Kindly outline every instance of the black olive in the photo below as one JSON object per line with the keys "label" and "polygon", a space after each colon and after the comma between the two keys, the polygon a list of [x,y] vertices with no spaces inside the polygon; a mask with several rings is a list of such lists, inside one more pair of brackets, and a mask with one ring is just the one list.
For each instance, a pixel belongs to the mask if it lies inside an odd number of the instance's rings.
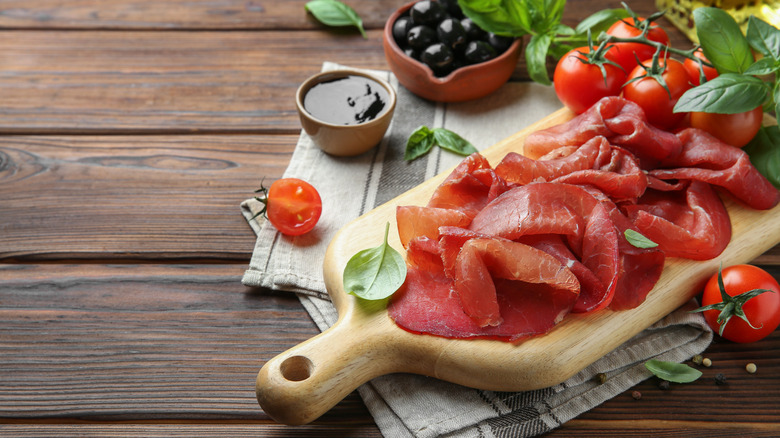
{"label": "black olive", "polygon": [[420,55],[420,60],[433,69],[436,70],[448,67],[453,64],[454,58],[452,50],[442,43],[434,43],[426,48]]}
{"label": "black olive", "polygon": [[486,40],[496,51],[499,54],[504,52],[510,47],[514,40],[513,38],[509,37],[500,36],[492,33],[488,33]]}
{"label": "black olive", "polygon": [[470,41],[468,44],[464,53],[464,57],[468,63],[473,64],[484,62],[496,57],[496,51],[491,45],[484,41]]}
{"label": "black olive", "polygon": [[467,40],[465,31],[459,20],[451,18],[447,18],[439,23],[437,30],[437,34],[439,41],[443,43],[452,49],[457,50],[462,46],[464,46]]}
{"label": "black olive", "polygon": [[459,5],[457,0],[438,0],[439,2],[452,17],[459,18],[463,18],[463,13]]}
{"label": "black olive", "polygon": [[415,59],[419,60],[419,53],[414,49],[410,47],[405,47],[404,46],[403,51],[405,55]]}
{"label": "black olive", "polygon": [[422,0],[415,3],[410,10],[410,16],[415,25],[428,25],[433,26],[443,19],[445,17],[446,11],[442,5],[436,1],[428,0]]}
{"label": "black olive", "polygon": [[399,17],[393,25],[392,33],[395,40],[398,45],[404,47],[407,43],[406,37],[408,32],[412,26],[411,18],[407,16]]}
{"label": "black olive", "polygon": [[412,27],[407,33],[406,40],[409,46],[417,50],[421,50],[430,45],[436,41],[436,32],[430,27],[422,25],[418,25]]}
{"label": "black olive", "polygon": [[461,20],[461,24],[466,32],[469,40],[480,40],[485,39],[487,33],[483,30],[474,22],[469,18],[465,18]]}

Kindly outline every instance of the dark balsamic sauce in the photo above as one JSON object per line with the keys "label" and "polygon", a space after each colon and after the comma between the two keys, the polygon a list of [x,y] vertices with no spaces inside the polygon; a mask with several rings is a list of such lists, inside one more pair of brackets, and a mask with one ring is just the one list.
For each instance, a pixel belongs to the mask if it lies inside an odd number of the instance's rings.
{"label": "dark balsamic sauce", "polygon": [[386,108],[388,101],[388,92],[382,85],[366,77],[354,75],[350,75],[318,83],[307,91],[304,97],[304,109],[314,117],[325,122],[338,125],[355,125],[374,120]]}

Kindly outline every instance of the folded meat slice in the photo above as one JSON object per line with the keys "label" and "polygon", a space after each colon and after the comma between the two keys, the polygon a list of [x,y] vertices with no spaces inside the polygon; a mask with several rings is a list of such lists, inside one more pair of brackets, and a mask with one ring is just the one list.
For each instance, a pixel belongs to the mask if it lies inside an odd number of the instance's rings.
{"label": "folded meat slice", "polygon": [[675,135],[656,128],[649,124],[642,109],[634,103],[619,97],[605,97],[585,112],[564,123],[533,133],[526,138],[523,151],[525,156],[536,159],[561,146],[574,145],[578,146],[597,136],[602,136],[608,139],[611,144],[624,147],[637,156],[643,168],[658,160],[677,155],[681,147],[679,139]]}
{"label": "folded meat slice", "polygon": [[[509,152],[495,168],[496,174],[510,183],[521,185],[536,181],[549,181],[576,171],[599,168],[608,160],[611,153],[611,147],[604,137],[594,137],[578,148],[559,148],[539,159],[532,159],[514,152]],[[554,153],[558,151],[567,152],[566,155]]]}
{"label": "folded meat slice", "polygon": [[662,169],[651,170],[650,175],[662,180],[697,180],[721,187],[752,208],[762,210],[774,207],[780,200],[780,193],[752,164],[744,151],[724,143],[702,130],[689,128],[677,134],[682,146],[681,153],[661,161]]}
{"label": "folded meat slice", "polygon": [[622,207],[630,219],[642,234],[659,245],[658,247],[669,257],[679,257],[697,260],[707,260],[718,256],[730,242],[731,234],[731,222],[727,211],[718,195],[708,184],[693,180],[685,189],[677,192],[669,191],[662,192],[650,190],[635,204]]}
{"label": "folded meat slice", "polygon": [[414,266],[410,267],[403,287],[393,295],[388,307],[389,316],[401,327],[410,331],[454,338],[486,337],[513,340],[545,333],[561,321],[574,305],[579,292],[579,283],[572,272],[547,253],[523,244],[495,238],[475,238],[467,240],[457,257],[455,281],[439,272],[433,272]]}
{"label": "folded meat slice", "polygon": [[[485,207],[473,220],[469,229],[476,233],[514,240],[536,235],[562,235],[574,255],[598,280],[598,284],[590,283],[582,300],[577,307],[578,311],[591,310],[609,305],[617,287],[620,268],[619,237],[608,210],[584,188],[573,185],[557,183],[533,183],[508,190]],[[562,252],[558,252],[560,259],[566,261]]]}
{"label": "folded meat slice", "polygon": [[439,227],[444,226],[468,227],[471,219],[466,213],[456,210],[432,207],[408,206],[398,206],[396,209],[396,217],[399,236],[402,244],[406,249],[410,241],[416,237],[425,236],[435,240],[439,238]]}
{"label": "folded meat slice", "polygon": [[434,192],[427,206],[460,211],[471,218],[490,201],[507,189],[507,184],[503,179],[497,176],[494,170],[486,159],[478,153],[474,153],[463,160]]}

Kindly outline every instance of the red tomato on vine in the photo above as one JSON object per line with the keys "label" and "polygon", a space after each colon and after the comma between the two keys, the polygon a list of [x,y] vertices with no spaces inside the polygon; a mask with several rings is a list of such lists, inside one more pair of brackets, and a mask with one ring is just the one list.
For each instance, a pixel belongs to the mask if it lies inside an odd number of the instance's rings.
{"label": "red tomato on vine", "polygon": [[740,148],[744,147],[755,137],[762,125],[763,119],[763,108],[759,105],[756,109],[742,113],[730,114],[724,114],[700,112],[694,112],[690,113],[690,124],[692,127],[702,129],[727,144]]}
{"label": "red tomato on vine", "polygon": [[[626,19],[617,21],[608,29],[606,34],[621,38],[633,38],[641,35],[644,29],[647,29],[646,38],[653,41],[669,46],[669,39],[668,35],[664,29],[652,21],[639,17],[631,17]],[[614,47],[607,56],[621,66],[628,75],[637,65],[637,59],[640,61],[651,58],[657,49],[650,45],[638,43],[620,42],[614,44]]]}
{"label": "red tomato on vine", "polygon": [[264,193],[265,197],[255,197],[255,199],[265,204],[263,209],[256,216],[263,214],[275,228],[283,234],[293,236],[297,236],[311,231],[319,220],[322,210],[322,202],[319,194],[315,188],[307,182],[296,178],[283,178],[274,182],[269,188],[261,187],[255,193]]}
{"label": "red tomato on vine", "polygon": [[627,99],[636,103],[643,109],[649,123],[661,129],[670,130],[679,124],[684,117],[684,113],[674,113],[673,108],[684,92],[691,88],[688,75],[682,63],[673,59],[658,59],[656,63],[649,59],[644,61],[631,72],[623,89],[623,96]]}
{"label": "red tomato on vine", "polygon": [[750,265],[734,265],[721,270],[710,278],[705,287],[702,297],[702,307],[696,310],[702,312],[709,326],[724,338],[739,343],[754,342],[764,338],[773,332],[780,324],[780,286],[775,278],[763,269]]}
{"label": "red tomato on vine", "polygon": [[[696,61],[687,57],[683,62],[683,64],[688,72],[690,80],[694,86],[701,85],[701,74],[704,74],[706,81],[711,80],[718,76],[718,72],[714,67],[710,67],[702,64],[700,69],[700,64]],[[694,56],[706,62],[708,62],[700,48],[694,52]]]}
{"label": "red tomato on vine", "polygon": [[553,78],[554,88],[560,101],[575,113],[580,114],[604,97],[619,95],[627,74],[618,67],[607,62],[601,53],[603,48],[581,47],[570,51],[559,60],[556,66]]}

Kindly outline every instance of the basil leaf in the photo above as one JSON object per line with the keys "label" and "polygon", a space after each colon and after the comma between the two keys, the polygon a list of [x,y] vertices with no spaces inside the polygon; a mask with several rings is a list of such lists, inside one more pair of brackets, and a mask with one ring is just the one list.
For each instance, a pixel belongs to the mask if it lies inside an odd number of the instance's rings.
{"label": "basil leaf", "polygon": [[766,57],[761,59],[757,61],[748,68],[745,72],[745,74],[750,75],[757,75],[755,76],[768,75],[777,72],[780,68],[780,62],[776,61],[770,57]]}
{"label": "basil leaf", "polygon": [[768,92],[766,84],[758,78],[752,76],[727,73],[719,76],[699,86],[691,88],[681,96],[674,108],[674,112],[685,112],[700,111],[713,113],[734,114],[749,111],[764,103],[768,97]]}
{"label": "basil leaf", "polygon": [[362,20],[358,14],[349,6],[337,0],[311,0],[305,4],[305,9],[309,11],[316,19],[326,25],[335,27],[346,26],[353,26],[357,27],[363,37],[367,38],[363,25]]}
{"label": "basil leaf", "polygon": [[645,362],[645,367],[655,375],[660,378],[671,382],[682,383],[689,383],[694,381],[701,377],[702,372],[691,367],[685,364],[665,361],[661,361],[656,359],[652,359]]}
{"label": "basil leaf", "polygon": [[435,144],[444,149],[456,153],[460,155],[467,156],[478,151],[472,144],[454,132],[443,128],[435,128],[433,131],[433,136]]}
{"label": "basil leaf", "polygon": [[478,25],[483,30],[499,35],[519,37],[531,32],[532,21],[529,9],[526,5],[527,1],[520,1],[498,2],[494,0],[457,0],[464,14]]}
{"label": "basil leaf", "polygon": [[553,35],[549,33],[538,35],[533,35],[530,39],[526,47],[525,52],[526,62],[529,76],[532,80],[541,84],[548,85],[552,83],[548,75],[546,64],[546,60],[547,54],[553,39]]}
{"label": "basil leaf", "polygon": [[699,7],[693,12],[697,35],[699,39],[704,54],[721,74],[726,73],[744,73],[753,62],[753,58],[748,42],[734,18],[726,12],[720,9],[712,7]]}
{"label": "basil leaf", "polygon": [[632,229],[626,229],[624,235],[627,241],[633,246],[639,248],[653,248],[659,245],[645,236],[638,232]]}
{"label": "basil leaf", "polygon": [[470,142],[464,139],[459,135],[451,131],[444,128],[437,128],[431,129],[426,126],[421,126],[414,131],[408,139],[404,158],[408,161],[413,160],[429,152],[433,146],[437,145],[442,148],[460,155],[467,156],[478,151]]}
{"label": "basil leaf", "polygon": [[606,32],[612,24],[621,19],[626,18],[630,15],[626,9],[604,9],[606,10],[601,10],[587,17],[578,24],[575,29],[576,33],[585,35],[589,30],[593,36],[597,36],[602,32]]}
{"label": "basil leaf", "polygon": [[776,188],[780,189],[780,129],[777,125],[762,127],[752,141],[746,145],[743,149],[749,156],[751,162],[757,170],[773,184]]}
{"label": "basil leaf", "polygon": [[426,126],[421,126],[411,134],[407,142],[404,158],[405,160],[410,161],[415,159],[429,152],[434,144],[434,139],[431,130]]}
{"label": "basil leaf", "polygon": [[758,52],[767,57],[776,61],[780,61],[780,30],[758,18],[751,14],[749,20],[746,35],[749,45]]}
{"label": "basil leaf", "polygon": [[406,264],[402,256],[388,244],[389,221],[385,228],[384,242],[377,247],[363,250],[358,252],[347,262],[343,274],[343,284],[346,292],[366,300],[381,300],[389,297],[404,284],[406,273]]}

